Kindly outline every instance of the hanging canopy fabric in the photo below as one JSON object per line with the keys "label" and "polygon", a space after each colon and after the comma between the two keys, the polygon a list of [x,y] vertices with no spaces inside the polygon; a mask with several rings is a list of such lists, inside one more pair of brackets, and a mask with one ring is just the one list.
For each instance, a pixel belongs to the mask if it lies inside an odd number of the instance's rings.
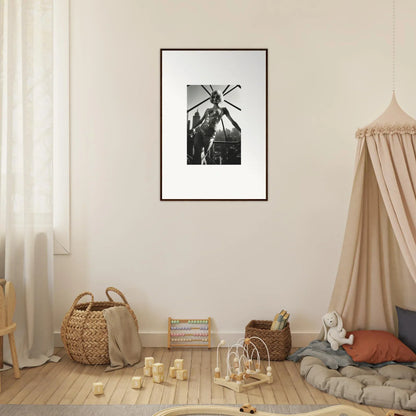
{"label": "hanging canopy fabric", "polygon": [[394,94],[391,103],[383,115],[366,127],[357,131],[358,144],[356,155],[356,167],[344,240],[337,276],[330,303],[329,310],[335,310],[342,315],[345,328],[349,330],[364,329],[375,329],[395,332],[396,323],[394,309],[395,305],[411,309],[416,308],[416,121],[402,110]]}

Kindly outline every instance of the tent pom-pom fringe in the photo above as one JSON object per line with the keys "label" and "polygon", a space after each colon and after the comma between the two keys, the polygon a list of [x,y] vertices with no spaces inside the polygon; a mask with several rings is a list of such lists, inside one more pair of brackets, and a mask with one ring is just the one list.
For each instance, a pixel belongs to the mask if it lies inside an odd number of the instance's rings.
{"label": "tent pom-pom fringe", "polygon": [[361,139],[365,138],[367,136],[372,136],[382,134],[416,134],[416,125],[394,125],[388,124],[390,125],[381,125],[359,129],[357,130],[356,134],[356,138]]}

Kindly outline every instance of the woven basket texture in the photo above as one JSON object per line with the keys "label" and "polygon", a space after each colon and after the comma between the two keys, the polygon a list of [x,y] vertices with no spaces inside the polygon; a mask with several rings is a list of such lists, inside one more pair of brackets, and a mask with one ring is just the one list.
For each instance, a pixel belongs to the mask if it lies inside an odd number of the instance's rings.
{"label": "woven basket texture", "polygon": [[[132,316],[138,330],[138,324],[136,316],[122,293],[114,288],[107,288],[106,293],[110,301],[103,301],[95,302],[91,293],[87,292],[83,293],[76,298],[71,308],[64,317],[61,328],[61,337],[65,348],[69,356],[75,361],[80,363],[93,365],[110,363],[108,348],[108,333],[106,321],[104,317],[103,310],[114,306],[123,306],[127,308]],[[119,294],[125,302],[114,302],[108,292],[113,291]],[[92,300],[88,303],[77,303],[84,295],[90,295]]]}
{"label": "woven basket texture", "polygon": [[[291,335],[289,322],[282,330],[269,330],[273,321],[263,320],[252,320],[247,325],[245,329],[245,338],[256,337],[261,338],[267,346],[270,356],[270,360],[275,361],[281,361],[285,360],[289,353],[291,348]],[[258,349],[261,360],[267,360],[268,357],[266,348],[261,341],[254,339],[252,341]],[[249,345],[249,353],[251,354],[254,347]]]}

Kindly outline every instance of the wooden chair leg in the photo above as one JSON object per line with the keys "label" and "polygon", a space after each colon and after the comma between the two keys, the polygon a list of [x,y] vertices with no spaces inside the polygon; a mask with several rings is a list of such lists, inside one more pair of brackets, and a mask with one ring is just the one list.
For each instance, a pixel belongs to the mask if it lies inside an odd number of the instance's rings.
{"label": "wooden chair leg", "polygon": [[0,369],[4,368],[3,367],[3,363],[4,365],[3,360],[3,336],[1,336],[0,339]]}
{"label": "wooden chair leg", "polygon": [[10,350],[11,352],[13,365],[14,373],[15,378],[17,379],[21,377],[21,375],[19,367],[17,354],[15,342],[14,333],[10,333],[8,334],[9,340]]}

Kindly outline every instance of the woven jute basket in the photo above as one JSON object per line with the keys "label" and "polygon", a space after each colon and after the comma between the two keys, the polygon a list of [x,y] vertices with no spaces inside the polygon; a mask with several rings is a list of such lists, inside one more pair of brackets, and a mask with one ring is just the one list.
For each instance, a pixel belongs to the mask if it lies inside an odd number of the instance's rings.
{"label": "woven jute basket", "polygon": [[[270,356],[270,360],[275,361],[281,361],[285,360],[289,353],[291,348],[291,335],[289,322],[282,330],[270,330],[273,321],[261,320],[252,320],[247,325],[245,329],[245,338],[256,337],[261,338],[267,346]],[[268,357],[266,348],[262,342],[254,338],[252,341],[258,349],[261,360],[267,360]],[[249,351],[251,355],[253,347],[249,344]]]}
{"label": "woven jute basket", "polygon": [[[69,356],[75,361],[80,363],[93,365],[110,363],[108,348],[108,333],[106,321],[103,314],[103,310],[115,306],[125,306],[132,316],[138,330],[138,323],[135,315],[122,292],[113,287],[108,287],[105,292],[109,301],[94,301],[94,295],[90,292],[85,292],[76,297],[70,309],[65,316],[61,328],[61,337],[65,348]],[[109,294],[110,291],[118,294],[124,302],[115,302]],[[90,296],[92,300],[88,303],[77,303],[85,296]]]}

